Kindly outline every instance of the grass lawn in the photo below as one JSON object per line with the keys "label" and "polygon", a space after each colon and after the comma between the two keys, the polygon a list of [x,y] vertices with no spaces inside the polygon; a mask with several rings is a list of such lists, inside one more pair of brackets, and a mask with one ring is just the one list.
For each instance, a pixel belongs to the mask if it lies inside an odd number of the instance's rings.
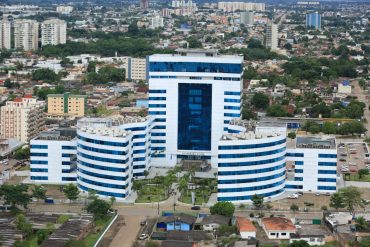
{"label": "grass lawn", "polygon": [[28,165],[24,166],[22,166],[18,169],[16,170],[19,171],[25,171],[30,170],[30,166]]}
{"label": "grass lawn", "polygon": [[165,197],[165,189],[163,186],[149,185],[144,185],[143,187],[138,194],[138,197],[136,201],[138,203],[148,203],[162,201],[166,200],[169,197]]}
{"label": "grass lawn", "polygon": [[[210,191],[208,190],[204,190],[202,195],[202,191],[200,189],[196,189],[195,196],[195,203],[196,205],[200,205],[203,203],[207,203],[209,199],[210,195]],[[191,191],[195,191],[193,190],[189,190],[187,194],[186,192],[183,196],[180,197],[180,201],[184,203],[191,204],[192,204],[191,197]]]}
{"label": "grass lawn", "polygon": [[367,175],[363,176],[360,180],[358,174],[352,174],[349,176],[344,176],[344,179],[347,181],[357,181],[366,182],[370,182],[370,175]]}
{"label": "grass lawn", "polygon": [[62,224],[68,221],[71,217],[70,215],[60,215],[57,220],[58,225],[59,224]]}

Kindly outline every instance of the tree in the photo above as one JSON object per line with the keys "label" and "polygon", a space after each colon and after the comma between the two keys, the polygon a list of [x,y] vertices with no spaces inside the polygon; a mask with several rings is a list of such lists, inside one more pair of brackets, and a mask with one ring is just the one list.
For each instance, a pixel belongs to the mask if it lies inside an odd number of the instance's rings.
{"label": "tree", "polygon": [[284,107],[282,105],[278,104],[274,104],[267,108],[267,112],[266,112],[268,116],[275,117],[285,117],[289,114],[288,113]]}
{"label": "tree", "polygon": [[366,220],[363,216],[359,216],[361,217],[357,217],[355,220],[356,224],[356,229],[360,230],[364,230],[364,229],[368,228],[368,224]]}
{"label": "tree", "polygon": [[190,48],[201,48],[203,47],[202,42],[201,42],[196,38],[193,36],[192,36],[188,38],[187,41],[189,45],[187,46]]}
{"label": "tree", "polygon": [[343,201],[345,206],[353,216],[357,207],[361,207],[363,206],[363,202],[361,196],[362,193],[360,192],[358,188],[353,186],[348,186],[350,187],[345,187],[340,189],[339,192],[343,198]]}
{"label": "tree", "polygon": [[362,179],[363,176],[369,175],[369,170],[367,169],[360,169],[358,172],[359,179]]}
{"label": "tree", "polygon": [[263,208],[264,202],[264,197],[256,194],[254,194],[251,199],[255,208],[259,210]]}
{"label": "tree", "polygon": [[28,223],[26,220],[25,216],[22,214],[18,214],[16,217],[16,228],[21,231],[27,236],[30,236],[32,233],[32,224]]}
{"label": "tree", "polygon": [[330,202],[329,206],[336,209],[338,211],[339,208],[344,208],[345,206],[343,197],[340,193],[336,192],[331,195]]}
{"label": "tree", "polygon": [[248,120],[252,119],[256,119],[256,115],[250,108],[249,110],[249,106],[243,106],[242,113],[242,117],[243,121],[244,119]]}
{"label": "tree", "polygon": [[29,159],[30,155],[30,148],[28,147],[24,147],[17,149],[14,155],[15,159],[19,160],[28,159]]}
{"label": "tree", "polygon": [[32,80],[36,80],[37,81],[41,80],[47,82],[55,82],[59,79],[57,74],[53,71],[47,68],[41,68],[43,69],[38,69],[32,72]]}
{"label": "tree", "polygon": [[293,203],[290,207],[290,210],[294,212],[294,213],[299,210],[299,209],[298,205],[294,204]]}
{"label": "tree", "polygon": [[288,247],[309,247],[311,246],[307,243],[308,242],[304,240],[300,240],[298,241],[294,241],[291,243],[290,243]]}
{"label": "tree", "polygon": [[78,187],[74,184],[71,183],[67,185],[63,188],[63,192],[66,197],[70,200],[72,201],[77,199],[79,195],[79,191]]}
{"label": "tree", "polygon": [[35,185],[32,189],[32,195],[34,198],[41,199],[45,199],[46,197],[46,190],[44,186],[40,185]]}
{"label": "tree", "polygon": [[28,193],[28,185],[24,184],[10,185],[12,184],[4,184],[0,186],[0,198],[1,198],[6,202],[4,203],[10,205],[14,208],[18,205],[27,208],[27,206],[30,202],[31,201],[31,197]]}
{"label": "tree", "polygon": [[366,88],[366,81],[364,79],[360,79],[359,82],[358,81],[360,87],[364,89]]}
{"label": "tree", "polygon": [[370,246],[370,239],[368,238],[362,238],[360,242],[359,247],[366,247]]}
{"label": "tree", "polygon": [[14,87],[14,85],[10,79],[8,78],[7,78],[4,83],[4,86],[9,89]]}
{"label": "tree", "polygon": [[334,123],[330,122],[324,122],[323,126],[322,127],[322,132],[326,134],[335,134],[336,132],[336,125]]}
{"label": "tree", "polygon": [[293,139],[297,138],[296,137],[296,133],[295,132],[292,132],[288,133],[288,138]]}
{"label": "tree", "polygon": [[230,202],[224,201],[220,201],[222,202],[218,202],[211,207],[210,206],[210,211],[213,216],[215,214],[222,215],[230,217],[234,214],[235,208],[235,206]]}
{"label": "tree", "polygon": [[311,125],[308,130],[309,132],[313,134],[317,134],[320,133],[321,130],[319,125],[317,124],[313,125]]}
{"label": "tree", "polygon": [[97,220],[101,220],[106,218],[108,214],[111,209],[111,204],[105,201],[98,198],[94,198],[86,207],[86,211],[89,213],[93,214],[94,219]]}
{"label": "tree", "polygon": [[266,95],[262,93],[255,93],[252,98],[251,101],[252,104],[258,109],[266,109],[269,105],[269,97]]}

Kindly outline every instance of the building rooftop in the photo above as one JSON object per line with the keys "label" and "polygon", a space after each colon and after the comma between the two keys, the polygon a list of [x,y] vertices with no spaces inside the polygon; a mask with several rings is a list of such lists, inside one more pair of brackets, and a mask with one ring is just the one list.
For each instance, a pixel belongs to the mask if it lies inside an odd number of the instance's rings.
{"label": "building rooftop", "polygon": [[296,231],[296,228],[290,219],[279,217],[270,217],[268,218],[264,218],[262,219],[262,223],[267,231]]}
{"label": "building rooftop", "polygon": [[240,233],[241,232],[256,232],[256,228],[250,220],[244,217],[236,217],[236,225]]}
{"label": "building rooftop", "polygon": [[238,133],[234,133],[224,134],[221,138],[222,141],[235,140],[245,140],[262,139],[275,137],[280,136],[284,135],[283,134],[276,130],[274,130],[273,128],[269,131],[258,131],[260,130],[243,132]]}
{"label": "building rooftop", "polygon": [[58,141],[69,141],[75,138],[77,134],[76,133],[76,129],[74,128],[60,128],[50,131],[41,132],[38,136],[33,139],[36,140],[48,140],[53,141],[51,140]]}
{"label": "building rooftop", "polygon": [[310,137],[297,137],[296,140],[296,148],[303,148],[322,149],[336,149],[335,138],[327,137],[329,138]]}
{"label": "building rooftop", "polygon": [[77,121],[77,129],[83,132],[85,132],[89,134],[95,134],[104,136],[119,137],[126,137],[132,131],[127,131],[120,129],[118,124],[116,124],[112,118],[83,118]]}

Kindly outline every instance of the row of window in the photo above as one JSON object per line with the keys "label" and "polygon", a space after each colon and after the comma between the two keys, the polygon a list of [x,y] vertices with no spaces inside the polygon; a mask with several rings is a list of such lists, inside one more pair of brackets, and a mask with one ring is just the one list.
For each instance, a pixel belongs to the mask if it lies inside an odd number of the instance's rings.
{"label": "row of window", "polygon": [[128,142],[117,142],[105,141],[93,139],[82,137],[84,136],[77,135],[78,139],[79,139],[86,142],[91,143],[110,146],[122,147],[126,147],[128,144]]}
{"label": "row of window", "polygon": [[240,114],[230,113],[224,113],[224,117],[228,117],[239,118],[241,115]]}
{"label": "row of window", "polygon": [[222,171],[218,172],[219,177],[220,176],[237,175],[257,174],[262,173],[269,172],[281,169],[281,168],[285,167],[285,164],[281,164],[281,165],[273,167],[261,169],[246,170],[238,171]]}
{"label": "row of window", "polygon": [[239,110],[242,108],[239,106],[224,106],[224,109],[227,110]]}
{"label": "row of window", "polygon": [[116,159],[107,158],[99,157],[91,155],[86,154],[84,153],[78,152],[78,154],[82,157],[92,160],[96,161],[100,161],[109,163],[120,164],[125,164],[127,163],[129,159],[127,158],[126,160]]}
{"label": "row of window", "polygon": [[83,174],[94,177],[105,179],[121,181],[125,181],[127,180],[127,176],[124,177],[120,176],[116,176],[101,174],[96,173],[84,170],[80,168],[78,168],[78,171]]}
{"label": "row of window", "polygon": [[233,91],[235,92],[231,91],[226,91],[225,90],[224,95],[229,95],[240,96],[241,94],[241,92],[239,91],[237,92]]}
{"label": "row of window", "polygon": [[31,145],[30,148],[33,149],[48,149],[48,145]]}
{"label": "row of window", "polygon": [[250,153],[234,154],[220,154],[219,153],[218,158],[242,158],[253,157],[266,156],[278,153],[284,152],[286,149],[286,147],[285,147],[278,149],[269,151],[257,152]]}
{"label": "row of window", "polygon": [[336,174],[336,170],[318,170],[318,174]]}
{"label": "row of window", "polygon": [[30,168],[31,172],[48,172],[48,169],[46,168],[31,168],[31,170]]}
{"label": "row of window", "polygon": [[242,64],[218,63],[195,62],[149,62],[149,71],[152,72],[195,72],[218,73],[235,73],[239,74],[242,73]]}
{"label": "row of window", "polygon": [[62,181],[67,181],[72,182],[73,181],[77,181],[77,178],[75,177],[62,177]]}
{"label": "row of window", "polygon": [[318,154],[318,157],[321,158],[337,158],[337,154]]}
{"label": "row of window", "polygon": [[149,106],[148,104],[149,108],[166,108],[166,104],[149,104]]}
{"label": "row of window", "polygon": [[151,115],[166,115],[166,111],[149,111],[148,114]]}
{"label": "row of window", "polygon": [[[96,191],[98,195],[108,196],[110,197],[125,198],[125,194],[121,193],[108,192],[102,191]],[[82,190],[88,192],[90,192],[90,189],[84,186],[79,184],[78,187]]]}
{"label": "row of window", "polygon": [[65,150],[76,150],[76,146],[62,146],[62,149]]}
{"label": "row of window", "polygon": [[35,164],[40,165],[47,165],[48,163],[48,161],[33,160],[31,160],[30,163],[31,164],[37,165]]}
{"label": "row of window", "polygon": [[264,164],[268,164],[280,161],[285,159],[285,156],[281,156],[281,157],[270,159],[257,161],[241,162],[223,163],[218,163],[218,167],[232,167],[249,166],[260,165]]}
{"label": "row of window", "polygon": [[121,185],[105,183],[91,180],[89,179],[84,178],[80,176],[78,176],[78,180],[79,180],[88,184],[94,185],[96,186],[109,188],[122,189],[126,189],[127,187],[127,185]]}
{"label": "row of window", "polygon": [[282,139],[282,140],[272,142],[264,143],[253,144],[241,145],[235,145],[219,146],[218,149],[221,150],[233,150],[244,149],[248,149],[261,148],[274,146],[279,145],[285,143],[286,143],[286,139]]}
{"label": "row of window", "polygon": [[144,127],[138,127],[126,128],[126,130],[131,131],[145,131],[146,130],[146,126],[142,126]]}
{"label": "row of window", "polygon": [[336,178],[318,178],[317,181],[320,182],[336,182]]}
{"label": "row of window", "polygon": [[149,94],[151,93],[155,93],[153,94],[158,93],[166,93],[166,90],[162,89],[151,89],[153,90],[149,90]]}
{"label": "row of window", "polygon": [[285,182],[285,180],[281,180],[281,181],[275,183],[263,185],[250,187],[242,188],[230,188],[218,189],[219,194],[220,193],[237,192],[255,191],[260,190],[272,188],[277,187],[279,186]]}
{"label": "row of window", "polygon": [[156,125],[158,126],[154,126],[153,129],[166,129],[166,126],[160,125]]}
{"label": "row of window", "polygon": [[80,144],[78,144],[78,147],[85,150],[93,152],[108,154],[115,155],[126,155],[128,154],[124,151],[120,151],[112,150],[103,149],[92,147],[87,146]]}
{"label": "row of window", "polygon": [[33,157],[48,157],[48,153],[30,153],[30,156]]}
{"label": "row of window", "polygon": [[149,100],[158,101],[166,100],[166,97],[149,97]]}
{"label": "row of window", "polygon": [[304,157],[304,153],[287,153],[286,156],[289,157]]}
{"label": "row of window", "polygon": [[240,81],[240,78],[230,77],[214,77],[214,80],[219,80],[234,81]]}
{"label": "row of window", "polygon": [[79,160],[78,159],[78,163],[81,165],[92,168],[100,170],[110,171],[117,172],[125,172],[126,170],[126,168],[118,168],[105,166],[97,165],[86,162]]}
{"label": "row of window", "polygon": [[336,186],[318,186],[317,189],[320,190],[329,190],[336,191]]}
{"label": "row of window", "polygon": [[318,162],[318,166],[337,166],[337,163],[335,162]]}
{"label": "row of window", "polygon": [[31,176],[31,180],[48,180],[48,176]]}
{"label": "row of window", "polygon": [[224,102],[227,103],[239,103],[242,101],[239,99],[229,99],[228,98],[224,99]]}
{"label": "row of window", "polygon": [[258,177],[246,179],[241,179],[223,180],[218,179],[218,184],[235,184],[248,183],[252,183],[264,181],[275,179],[281,177],[285,175],[285,171],[283,171],[283,172],[273,175],[262,177]]}
{"label": "row of window", "polygon": [[[246,196],[239,196],[221,197],[217,197],[218,201],[237,201],[252,200],[250,199],[254,196],[253,195],[250,195]],[[284,192],[284,189],[281,189],[271,192],[259,194],[258,195],[265,197],[271,197],[280,194]]]}

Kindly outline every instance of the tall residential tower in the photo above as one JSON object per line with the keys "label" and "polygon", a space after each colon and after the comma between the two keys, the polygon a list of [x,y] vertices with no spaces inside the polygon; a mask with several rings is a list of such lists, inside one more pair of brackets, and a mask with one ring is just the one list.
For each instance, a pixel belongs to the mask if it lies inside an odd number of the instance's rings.
{"label": "tall residential tower", "polygon": [[37,50],[38,48],[39,34],[39,25],[37,21],[31,20],[16,20],[14,23],[14,35],[15,49],[21,49],[25,51],[33,50]]}
{"label": "tall residential tower", "polygon": [[0,20],[0,49],[11,49],[11,22],[7,20],[3,19],[5,20]]}
{"label": "tall residential tower", "polygon": [[52,45],[65,44],[66,42],[66,30],[67,26],[65,21],[57,19],[52,19],[44,21],[41,25],[41,42],[42,46],[48,45]]}

